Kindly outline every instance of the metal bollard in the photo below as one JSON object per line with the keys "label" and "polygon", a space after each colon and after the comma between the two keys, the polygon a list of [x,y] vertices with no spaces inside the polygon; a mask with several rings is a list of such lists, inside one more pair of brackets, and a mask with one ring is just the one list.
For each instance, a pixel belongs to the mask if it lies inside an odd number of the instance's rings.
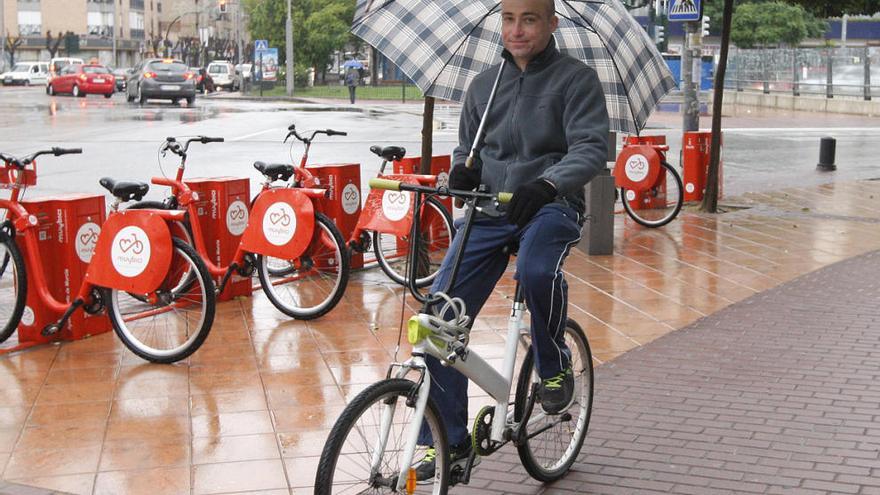
{"label": "metal bollard", "polygon": [[605,169],[588,183],[585,189],[586,209],[586,219],[582,232],[582,239],[576,247],[590,255],[613,255],[614,226],[615,180],[611,175],[609,169]]}
{"label": "metal bollard", "polygon": [[824,171],[833,171],[837,168],[835,163],[836,147],[836,140],[831,137],[822,137],[820,143],[820,153],[819,162],[817,165],[817,169]]}

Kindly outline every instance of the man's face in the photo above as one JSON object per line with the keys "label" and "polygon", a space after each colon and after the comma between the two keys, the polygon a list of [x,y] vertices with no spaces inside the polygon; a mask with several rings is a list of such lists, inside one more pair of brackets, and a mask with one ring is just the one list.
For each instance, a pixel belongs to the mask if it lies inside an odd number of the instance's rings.
{"label": "man's face", "polygon": [[502,0],[502,39],[505,47],[517,61],[529,61],[542,51],[548,44],[551,36],[558,26],[558,19],[552,11],[553,0]]}

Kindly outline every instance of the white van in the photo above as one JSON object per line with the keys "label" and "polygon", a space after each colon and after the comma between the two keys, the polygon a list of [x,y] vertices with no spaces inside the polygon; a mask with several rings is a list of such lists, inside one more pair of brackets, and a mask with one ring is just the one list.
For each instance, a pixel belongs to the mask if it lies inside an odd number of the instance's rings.
{"label": "white van", "polygon": [[46,62],[18,62],[8,71],[0,75],[0,81],[4,86],[15,85],[21,85],[28,86],[38,84],[46,84],[49,71],[49,64]]}
{"label": "white van", "polygon": [[51,82],[51,79],[61,72],[63,68],[69,65],[83,65],[84,63],[83,59],[78,58],[64,57],[55,57],[50,60],[49,65],[49,79]]}
{"label": "white van", "polygon": [[222,88],[232,91],[235,85],[235,70],[232,64],[227,61],[212,61],[207,68],[207,73],[212,79],[216,88]]}

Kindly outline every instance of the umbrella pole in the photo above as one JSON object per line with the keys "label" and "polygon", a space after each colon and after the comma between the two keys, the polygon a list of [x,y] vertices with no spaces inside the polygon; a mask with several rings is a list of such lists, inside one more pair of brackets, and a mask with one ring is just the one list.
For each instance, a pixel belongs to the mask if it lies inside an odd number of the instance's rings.
{"label": "umbrella pole", "polygon": [[[464,165],[468,168],[473,168],[478,146],[484,133],[489,112],[493,104],[503,71],[506,64],[506,59],[502,59],[500,67],[495,79],[486,108],[481,118],[481,121],[474,139],[472,145],[470,152]],[[454,202],[454,207],[461,208],[464,204],[462,200],[456,199]]]}
{"label": "umbrella pole", "polygon": [[493,85],[487,105],[482,116],[481,121],[474,139],[472,145],[468,158],[466,160],[465,164],[467,168],[472,168],[479,144],[485,131],[485,128],[489,112],[493,104],[503,71],[506,64],[506,59],[503,59]]}

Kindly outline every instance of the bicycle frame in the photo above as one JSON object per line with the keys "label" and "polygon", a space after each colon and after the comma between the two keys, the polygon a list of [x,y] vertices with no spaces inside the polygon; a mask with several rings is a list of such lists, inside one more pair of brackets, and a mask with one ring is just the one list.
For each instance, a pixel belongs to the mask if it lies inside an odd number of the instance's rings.
{"label": "bicycle frame", "polygon": [[[228,266],[221,266],[213,262],[209,256],[202,227],[198,221],[191,221],[190,226],[192,230],[194,247],[202,258],[212,277],[220,277],[221,281],[215,289],[218,294],[222,292],[235,271],[248,265],[246,258],[252,251],[245,249],[245,236],[240,242],[232,261]],[[198,218],[196,205],[197,194],[193,193],[183,180],[186,163],[186,151],[185,148],[174,180],[163,177],[154,177],[150,180],[153,184],[171,187],[172,194],[180,207],[185,208],[191,220]],[[326,190],[322,189],[303,187],[296,190],[308,196],[313,208],[317,208],[317,199],[325,196]],[[270,191],[285,189],[278,187],[272,187],[269,180],[263,180],[260,191],[253,201],[254,206],[258,203],[260,196]],[[285,284],[302,276],[301,274],[290,277],[273,281],[274,285]],[[249,224],[244,235],[248,235]]]}
{"label": "bicycle frame", "polygon": [[[508,324],[504,358],[500,372],[467,346],[440,348],[430,337],[423,338],[413,345],[411,358],[400,364],[393,364],[389,372],[395,367],[400,368],[394,377],[403,379],[412,369],[420,373],[418,397],[416,403],[415,412],[407,433],[396,490],[401,490],[405,487],[408,471],[411,465],[429,396],[431,380],[425,360],[426,355],[431,355],[460,372],[489,394],[496,402],[491,428],[490,440],[500,444],[516,435],[505,436],[506,431],[514,432],[519,429],[508,409],[519,345],[529,349],[524,337],[530,331],[524,321],[525,307],[523,290],[517,285]],[[454,285],[465,247],[471,231],[476,212],[481,210],[476,205],[477,199],[494,197],[489,194],[467,192],[472,197],[466,201],[467,211],[461,231],[458,235],[464,237],[454,253],[453,272],[442,292],[448,292]],[[384,411],[381,428],[380,448],[374,453],[372,469],[378,469],[390,429],[395,405],[391,404]],[[407,278],[408,289],[423,305],[421,312],[414,318],[424,319],[431,305],[437,302],[429,296],[421,295],[415,286],[415,264],[409,259],[410,272]],[[413,221],[409,256],[414,257],[417,250],[420,235],[415,235],[419,228],[418,214]],[[423,193],[415,189],[417,207],[421,205]],[[529,421],[542,419],[543,415],[532,417],[528,410],[525,417]]]}
{"label": "bicycle frame", "polygon": [[[93,289],[98,287],[121,288],[112,280],[112,274],[105,274],[99,278],[94,275],[100,271],[93,268],[93,263],[89,264],[85,277],[71,303],[57,300],[49,291],[46,274],[38,256],[39,251],[38,242],[34,229],[38,226],[38,222],[19,201],[22,189],[26,184],[34,185],[36,181],[35,162],[31,161],[32,168],[7,173],[15,174],[11,184],[3,184],[12,191],[10,199],[0,199],[0,210],[5,210],[9,213],[4,224],[12,227],[13,235],[20,233],[24,239],[26,256],[25,262],[34,287],[39,297],[52,311],[63,314],[52,329],[44,329],[44,335],[50,335],[60,330],[76,309],[85,304],[93,302],[92,297]],[[142,210],[156,215],[167,223],[183,220],[183,211]],[[96,253],[99,246],[106,245],[107,241],[102,242],[102,236],[107,237],[104,227],[117,215],[118,201],[113,203],[110,215],[105,222],[96,242]],[[170,261],[170,236],[169,239],[168,257]]]}

